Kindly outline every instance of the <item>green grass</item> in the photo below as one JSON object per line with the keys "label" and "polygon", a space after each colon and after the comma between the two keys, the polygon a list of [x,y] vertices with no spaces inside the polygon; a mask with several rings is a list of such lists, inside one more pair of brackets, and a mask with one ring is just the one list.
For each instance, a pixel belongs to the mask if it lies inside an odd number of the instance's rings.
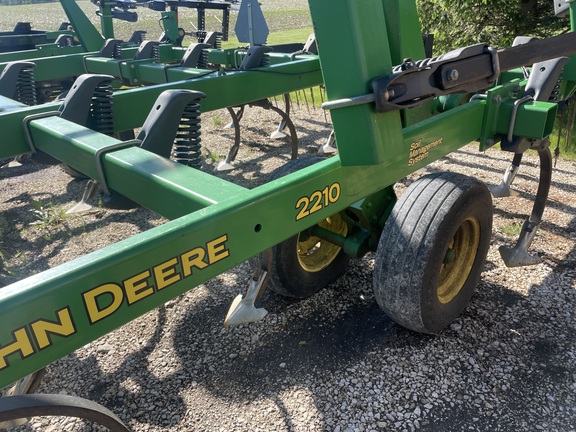
{"label": "green grass", "polygon": [[305,89],[295,92],[290,93],[291,103],[293,104],[297,104],[299,103],[302,107],[307,105],[311,107],[320,108],[322,103],[326,100],[326,97],[322,92],[321,88],[317,86],[311,88]]}
{"label": "green grass", "polygon": [[[291,43],[305,43],[310,35],[313,31],[311,27],[304,28],[301,28],[274,32],[269,34],[267,41],[267,45],[275,45]],[[230,40],[222,43],[222,48],[226,49],[237,47],[241,45],[236,38],[237,37],[231,35]]]}
{"label": "green grass", "polygon": [[513,238],[519,236],[522,229],[523,223],[524,222],[512,222],[512,223],[508,225],[501,228],[501,232],[508,236]]}
{"label": "green grass", "polygon": [[[565,159],[576,160],[576,133],[572,132],[567,146],[565,136],[565,127],[559,142],[560,152],[560,157]],[[550,137],[551,146],[549,147],[554,154],[558,144],[558,128],[555,128]]]}
{"label": "green grass", "polygon": [[217,115],[213,117],[213,125],[216,126],[220,126],[222,123],[222,119]]}
{"label": "green grass", "polygon": [[38,229],[45,232],[45,238],[49,241],[51,230],[59,227],[67,222],[69,215],[66,214],[66,210],[61,206],[50,203],[45,203],[41,201],[32,201],[31,204],[33,207],[32,212],[35,218],[35,221],[30,223],[30,225],[34,226]]}
{"label": "green grass", "polygon": [[276,44],[293,43],[305,43],[310,35],[313,33],[312,27],[306,27],[297,29],[287,30],[271,33],[268,38],[267,44],[270,45]]}

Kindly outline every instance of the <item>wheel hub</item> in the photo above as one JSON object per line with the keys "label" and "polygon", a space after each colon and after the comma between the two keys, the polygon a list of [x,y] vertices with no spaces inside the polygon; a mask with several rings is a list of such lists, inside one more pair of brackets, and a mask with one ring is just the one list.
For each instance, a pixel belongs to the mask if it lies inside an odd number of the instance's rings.
{"label": "wheel hub", "polygon": [[[298,236],[297,249],[298,260],[303,269],[309,272],[319,272],[331,264],[341,251],[341,247],[313,235],[303,234]],[[347,225],[338,213],[318,223],[319,226],[345,237],[347,234]]]}
{"label": "wheel hub", "polygon": [[448,303],[456,297],[464,285],[473,266],[480,240],[480,223],[478,219],[474,217],[469,217],[459,227],[447,248],[441,268],[439,276],[439,282],[437,292],[439,301],[444,304]]}

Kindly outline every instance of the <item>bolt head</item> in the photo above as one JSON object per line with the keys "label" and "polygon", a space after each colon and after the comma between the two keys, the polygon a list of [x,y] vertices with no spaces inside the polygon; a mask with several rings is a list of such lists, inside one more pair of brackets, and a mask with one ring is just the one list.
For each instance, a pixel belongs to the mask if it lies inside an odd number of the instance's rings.
{"label": "bolt head", "polygon": [[454,81],[458,80],[459,76],[459,73],[457,69],[451,69],[447,71],[447,80],[450,81]]}

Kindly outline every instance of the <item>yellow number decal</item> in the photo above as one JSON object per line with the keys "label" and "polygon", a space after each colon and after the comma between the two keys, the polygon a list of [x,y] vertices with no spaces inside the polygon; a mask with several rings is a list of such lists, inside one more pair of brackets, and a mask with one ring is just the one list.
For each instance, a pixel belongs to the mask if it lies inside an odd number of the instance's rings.
{"label": "yellow number decal", "polygon": [[310,201],[308,197],[303,197],[298,200],[296,204],[296,208],[297,210],[301,207],[302,207],[298,213],[297,217],[296,215],[296,220],[299,220],[309,215],[309,211],[308,209]]}
{"label": "yellow number decal", "polygon": [[338,201],[341,195],[341,188],[340,184],[336,182],[329,186],[327,186],[322,190],[313,191],[310,196],[306,196],[299,198],[294,208],[299,211],[296,216],[297,221],[302,219],[316,212],[321,210]]}
{"label": "yellow number decal", "polygon": [[314,213],[322,209],[322,194],[320,191],[317,191],[313,192],[310,198],[310,202],[312,203],[312,207],[310,209],[310,214]]}

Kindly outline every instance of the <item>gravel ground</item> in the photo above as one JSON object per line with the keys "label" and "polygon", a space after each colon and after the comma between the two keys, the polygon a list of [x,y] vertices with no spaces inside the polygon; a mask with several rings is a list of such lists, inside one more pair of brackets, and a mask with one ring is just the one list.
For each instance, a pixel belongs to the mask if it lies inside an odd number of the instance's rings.
{"label": "gravel ground", "polygon": [[[260,303],[270,312],[262,322],[226,329],[221,324],[232,299],[246,288],[250,269],[245,263],[50,365],[40,391],[81,396],[99,402],[119,415],[134,431],[467,431],[576,431],[576,269],[576,162],[558,160],[545,219],[531,249],[543,258],[543,264],[519,269],[506,269],[499,256],[498,246],[510,245],[531,205],[537,186],[537,158],[528,154],[514,185],[521,197],[496,200],[493,238],[481,282],[468,308],[448,329],[435,336],[417,334],[400,327],[379,310],[372,292],[373,254],[352,262],[338,282],[308,299],[296,302],[268,292]],[[7,281],[30,275],[164,222],[162,218],[147,210],[113,211],[98,208],[82,216],[68,216],[51,225],[46,218],[72,206],[81,196],[85,181],[73,181],[58,168],[25,163],[21,168],[0,169],[0,226]],[[243,143],[235,170],[220,175],[248,185],[261,185],[269,171],[289,160],[288,140],[272,141],[267,138],[278,122],[270,112],[250,108],[242,123]],[[481,155],[472,144],[429,166],[427,170],[455,170],[478,178],[490,185],[498,183],[511,157],[493,148]],[[314,154],[327,136],[330,128],[322,112],[302,105],[292,114],[300,137],[300,155]],[[203,133],[206,157],[203,169],[211,172],[231,143],[232,132],[221,127],[229,119],[225,111],[203,117]],[[99,431],[104,429],[75,420],[34,418],[29,424],[10,431]],[[398,192],[420,175],[422,171],[398,184]]]}

